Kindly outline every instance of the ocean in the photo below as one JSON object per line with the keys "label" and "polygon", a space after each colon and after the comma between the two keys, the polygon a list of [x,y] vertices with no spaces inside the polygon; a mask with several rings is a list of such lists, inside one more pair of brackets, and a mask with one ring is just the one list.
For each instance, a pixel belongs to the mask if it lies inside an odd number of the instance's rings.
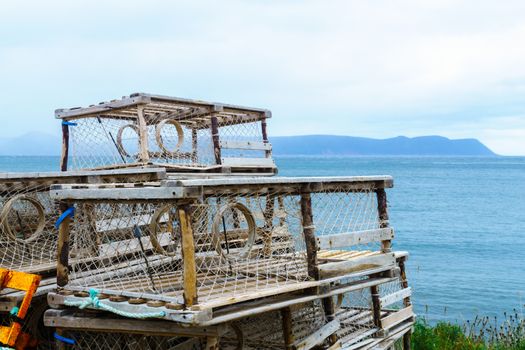
{"label": "ocean", "polygon": [[[431,322],[442,320],[463,322],[478,315],[500,316],[517,308],[521,313],[525,308],[525,157],[322,157],[277,157],[276,161],[280,169],[279,176],[390,175],[394,176],[394,188],[388,191],[391,225],[395,230],[394,249],[409,251],[408,272],[409,282],[414,291],[413,300],[418,316],[427,318]],[[53,171],[58,169],[59,157],[0,157],[0,171]]]}

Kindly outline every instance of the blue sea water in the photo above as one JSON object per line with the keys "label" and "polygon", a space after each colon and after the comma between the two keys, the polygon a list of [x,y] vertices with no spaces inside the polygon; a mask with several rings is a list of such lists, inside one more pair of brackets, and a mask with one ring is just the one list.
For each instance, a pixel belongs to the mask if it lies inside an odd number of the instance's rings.
{"label": "blue sea water", "polygon": [[[471,319],[476,315],[501,315],[506,311],[525,308],[525,157],[280,157],[275,160],[280,168],[280,176],[378,175],[387,174],[394,176],[394,188],[388,191],[391,224],[395,229],[396,235],[394,249],[410,251],[408,277],[414,292],[413,300],[418,314],[432,321],[441,320],[460,321]],[[50,171],[58,169],[58,157],[0,157],[0,171]]]}

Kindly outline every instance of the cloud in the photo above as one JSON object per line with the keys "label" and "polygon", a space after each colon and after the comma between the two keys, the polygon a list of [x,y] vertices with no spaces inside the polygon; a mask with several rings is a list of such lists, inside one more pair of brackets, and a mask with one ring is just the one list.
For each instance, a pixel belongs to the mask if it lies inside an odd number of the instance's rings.
{"label": "cloud", "polygon": [[[479,138],[500,153],[525,154],[525,139],[509,135],[521,125],[525,111],[525,45],[525,4],[520,1],[497,2],[493,1],[293,1],[149,1],[55,1],[46,2],[30,1],[3,5],[0,16],[0,56],[0,89],[4,94],[0,107],[5,115],[22,121],[10,123],[0,134],[23,134],[28,127],[57,133],[58,124],[51,119],[54,108],[89,104],[137,91],[141,91],[267,107],[275,113],[269,129],[275,135],[315,133],[330,133],[378,137],[423,134]],[[516,119],[497,124],[509,114]],[[489,125],[500,125],[496,133]]]}

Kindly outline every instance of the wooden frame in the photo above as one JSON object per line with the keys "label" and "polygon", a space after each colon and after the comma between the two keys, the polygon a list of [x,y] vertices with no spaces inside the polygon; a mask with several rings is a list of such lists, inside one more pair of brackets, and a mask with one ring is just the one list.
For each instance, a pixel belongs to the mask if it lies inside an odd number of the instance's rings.
{"label": "wooden frame", "polygon": [[[213,320],[215,311],[233,305],[259,298],[272,298],[273,296],[296,292],[312,291],[329,286],[348,277],[382,275],[396,270],[396,254],[386,251],[367,252],[339,260],[337,251],[327,259],[321,249],[332,249],[373,242],[381,242],[381,247],[388,245],[393,237],[393,230],[384,224],[384,217],[380,212],[386,210],[386,199],[382,202],[378,200],[378,216],[381,220],[379,229],[352,232],[323,236],[316,236],[314,214],[312,210],[312,194],[338,191],[353,193],[375,193],[384,197],[384,190],[393,186],[392,178],[388,176],[366,177],[285,178],[225,178],[209,179],[165,180],[159,186],[109,185],[70,184],[52,186],[51,193],[53,198],[72,204],[92,201],[114,203],[132,203],[155,200],[168,200],[177,205],[182,235],[183,275],[184,287],[183,300],[177,301],[179,310],[170,310],[165,318],[179,322],[201,324]],[[202,202],[203,198],[218,196],[225,194],[247,194],[253,191],[262,196],[276,196],[280,193],[300,196],[300,204],[303,237],[306,244],[306,251],[309,281],[280,286],[279,288],[249,293],[238,293],[226,300],[200,302],[196,284],[197,271],[194,239],[191,224],[191,203]],[[98,287],[102,293],[111,295],[116,293],[126,299],[141,298],[174,303],[173,298],[157,294],[129,291],[115,291]],[[83,288],[67,286],[67,276],[60,276],[58,284],[74,292],[80,292]],[[334,312],[331,300],[327,299],[324,302],[328,318],[333,317]],[[76,299],[80,296],[55,295],[54,303],[70,298]],[[265,231],[271,227],[266,213],[264,215]],[[130,310],[142,310],[144,306],[129,305]],[[59,270],[67,274],[66,264],[60,263]],[[61,238],[63,247],[68,245],[66,236]],[[273,211],[273,207],[267,205],[265,213]],[[381,308],[379,296],[376,301],[377,310]],[[317,298],[325,292],[317,290]],[[117,307],[125,307],[121,302]],[[334,336],[332,343],[337,342]]]}

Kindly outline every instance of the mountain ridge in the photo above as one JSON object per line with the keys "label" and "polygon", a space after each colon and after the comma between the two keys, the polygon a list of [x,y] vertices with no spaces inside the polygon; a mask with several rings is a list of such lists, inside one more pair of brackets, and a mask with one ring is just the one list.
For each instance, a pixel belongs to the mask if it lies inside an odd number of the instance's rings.
{"label": "mountain ridge", "polygon": [[[338,156],[381,155],[385,156],[408,155],[431,155],[480,156],[497,156],[494,152],[478,140],[473,138],[467,139],[451,139],[437,135],[412,137],[400,136],[384,139],[378,139],[352,136],[330,135],[301,135],[299,136],[281,136],[269,137],[273,147],[273,154],[277,156],[282,155],[331,155]],[[10,138],[0,138],[0,155],[5,156],[56,156],[60,154],[61,144],[61,139],[59,135],[52,135],[39,132],[33,132],[16,137]]]}
{"label": "mountain ridge", "polygon": [[275,155],[371,155],[395,156],[400,155],[429,155],[482,156],[497,156],[494,152],[478,140],[473,138],[463,139],[451,139],[436,135],[412,137],[400,136],[384,139],[378,139],[362,137],[330,135],[305,135],[301,136],[279,136],[270,138]]}

